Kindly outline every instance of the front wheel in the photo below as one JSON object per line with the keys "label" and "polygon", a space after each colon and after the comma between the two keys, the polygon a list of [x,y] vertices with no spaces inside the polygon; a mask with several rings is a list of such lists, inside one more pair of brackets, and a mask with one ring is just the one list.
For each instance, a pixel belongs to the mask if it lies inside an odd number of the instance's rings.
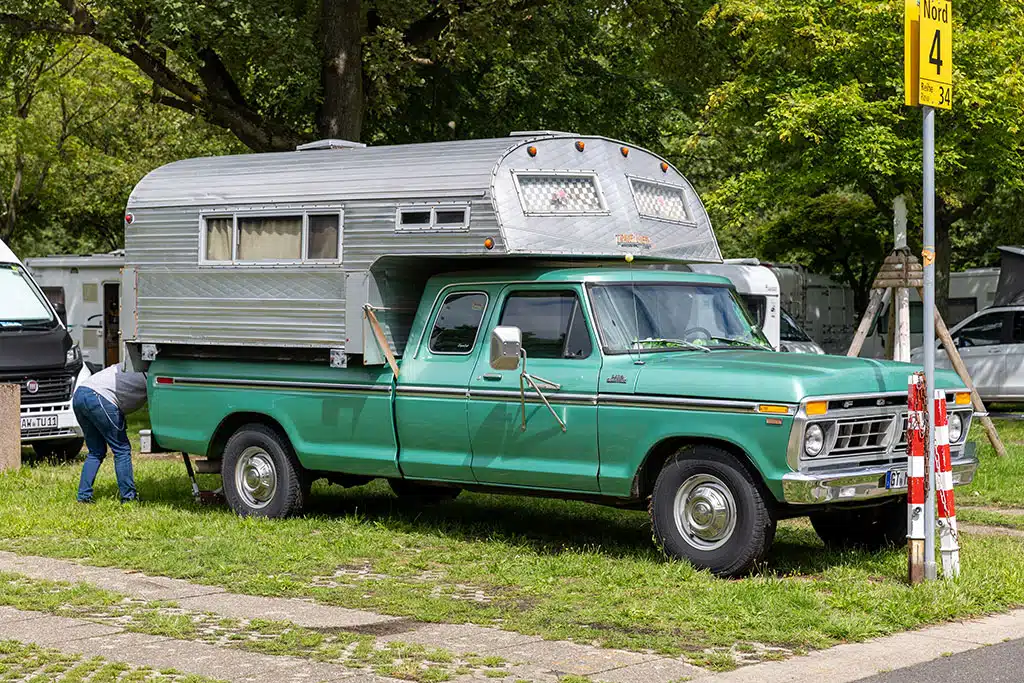
{"label": "front wheel", "polygon": [[697,568],[710,570],[716,576],[730,578],[744,575],[765,555],[774,538],[775,522],[762,494],[751,475],[736,458],[727,452],[711,446],[695,446],[682,449],[667,460],[657,479],[650,503],[650,512],[655,539],[669,557],[687,560]]}
{"label": "front wheel", "polygon": [[867,508],[818,512],[809,516],[813,528],[826,547],[836,549],[857,548],[872,551],[895,547],[904,543],[907,536],[907,506],[905,497],[899,497],[879,505]]}
{"label": "front wheel", "polygon": [[254,423],[243,426],[232,435],[225,446],[221,469],[224,494],[229,505],[240,516],[279,518],[299,513],[308,497],[309,488],[305,473],[295,459],[294,453],[288,441],[274,430],[262,424]]}

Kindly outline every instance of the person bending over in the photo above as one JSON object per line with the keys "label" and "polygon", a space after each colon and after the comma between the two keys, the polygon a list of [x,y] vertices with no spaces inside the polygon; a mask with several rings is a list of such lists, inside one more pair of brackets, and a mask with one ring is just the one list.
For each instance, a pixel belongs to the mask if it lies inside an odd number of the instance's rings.
{"label": "person bending over", "polygon": [[131,457],[131,448],[126,429],[127,425],[126,416],[142,407],[147,401],[146,377],[144,373],[123,371],[118,363],[102,370],[84,381],[76,390],[73,397],[73,410],[83,431],[88,451],[81,475],[77,496],[77,500],[82,503],[90,503],[93,499],[93,485],[99,468],[105,457],[108,444],[113,454],[116,478],[122,503],[139,500],[134,481]]}

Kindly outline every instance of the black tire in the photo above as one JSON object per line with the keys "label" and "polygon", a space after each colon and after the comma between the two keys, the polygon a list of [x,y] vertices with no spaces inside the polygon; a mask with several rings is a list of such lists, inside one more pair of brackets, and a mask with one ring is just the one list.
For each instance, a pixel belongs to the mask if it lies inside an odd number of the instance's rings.
{"label": "black tire", "polygon": [[37,457],[41,459],[50,459],[65,462],[75,459],[80,453],[84,444],[84,439],[80,438],[73,438],[64,440],[52,440],[33,442],[32,447]]}
{"label": "black tire", "polygon": [[873,507],[850,510],[840,510],[820,512],[809,515],[812,526],[819,537],[828,548],[837,549],[857,548],[872,551],[877,551],[905,544],[907,535],[907,507],[905,498],[901,497]]}
{"label": "black tire", "polygon": [[426,483],[401,479],[389,479],[388,481],[393,493],[401,499],[422,504],[437,504],[455,499],[461,492],[461,488]]}
{"label": "black tire", "polygon": [[[748,471],[733,455],[716,447],[699,445],[682,449],[667,459],[656,481],[649,508],[655,540],[668,556],[689,561],[695,567],[708,570],[718,577],[731,578],[745,575],[762,559],[773,542],[776,522],[757,483]],[[677,497],[682,497],[679,518],[677,522]],[[692,514],[683,514],[688,508]]]}
{"label": "black tire", "polygon": [[221,470],[224,496],[230,507],[240,516],[275,518],[286,517],[300,512],[307,500],[309,488],[307,478],[288,440],[273,429],[261,423],[251,423],[241,427],[230,437],[224,449]]}

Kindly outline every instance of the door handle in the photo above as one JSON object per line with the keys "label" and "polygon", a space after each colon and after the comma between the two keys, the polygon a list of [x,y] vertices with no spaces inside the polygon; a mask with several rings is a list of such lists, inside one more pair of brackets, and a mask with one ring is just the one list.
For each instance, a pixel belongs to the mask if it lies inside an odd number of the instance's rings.
{"label": "door handle", "polygon": [[501,381],[504,375],[497,373],[489,373],[482,375],[481,379],[488,381]]}

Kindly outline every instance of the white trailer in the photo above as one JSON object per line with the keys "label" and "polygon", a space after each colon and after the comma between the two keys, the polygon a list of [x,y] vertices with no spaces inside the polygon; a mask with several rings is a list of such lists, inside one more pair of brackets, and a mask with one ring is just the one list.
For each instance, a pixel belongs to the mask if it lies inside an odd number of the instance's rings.
{"label": "white trailer", "polygon": [[68,331],[81,348],[84,360],[93,371],[117,363],[120,359],[119,327],[121,274],[124,264],[124,250],[119,250],[108,253],[88,255],[60,255],[26,259],[25,264],[49,300],[54,304],[61,303],[66,308]]}

